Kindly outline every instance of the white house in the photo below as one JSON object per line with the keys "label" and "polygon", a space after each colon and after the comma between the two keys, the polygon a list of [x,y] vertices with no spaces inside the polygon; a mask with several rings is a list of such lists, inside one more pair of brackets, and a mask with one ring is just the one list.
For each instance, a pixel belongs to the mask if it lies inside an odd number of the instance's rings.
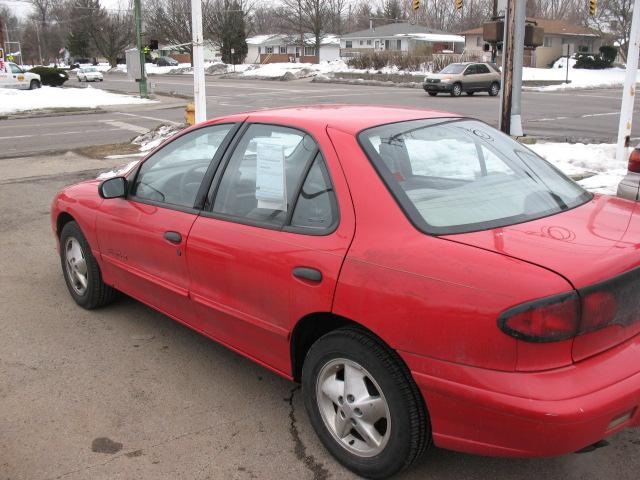
{"label": "white house", "polygon": [[306,33],[303,45],[299,36],[280,34],[254,36],[247,39],[248,51],[246,59],[246,63],[272,63],[291,62],[314,63],[339,59],[340,51],[340,41],[337,36],[330,34],[323,35],[320,42],[319,52],[316,52],[314,35]]}
{"label": "white house", "polygon": [[372,26],[368,29],[347,34],[341,36],[340,41],[341,56],[346,57],[367,53],[386,51],[392,51],[406,53],[418,50],[427,53],[434,53],[451,52],[460,53],[464,45],[464,37],[433,29],[425,26],[406,23],[393,23],[379,26]]}

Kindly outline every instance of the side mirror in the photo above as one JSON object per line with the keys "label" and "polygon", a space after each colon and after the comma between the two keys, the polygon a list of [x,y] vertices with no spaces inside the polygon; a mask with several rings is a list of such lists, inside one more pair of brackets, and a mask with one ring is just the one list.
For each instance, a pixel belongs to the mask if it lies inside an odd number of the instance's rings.
{"label": "side mirror", "polygon": [[127,180],[123,177],[120,176],[107,179],[100,183],[98,187],[98,191],[101,198],[107,199],[116,198],[122,198],[126,196]]}

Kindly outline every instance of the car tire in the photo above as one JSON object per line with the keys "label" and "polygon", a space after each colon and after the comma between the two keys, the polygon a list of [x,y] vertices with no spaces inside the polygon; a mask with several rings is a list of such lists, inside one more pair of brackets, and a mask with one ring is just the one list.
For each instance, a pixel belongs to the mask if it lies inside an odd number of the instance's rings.
{"label": "car tire", "polygon": [[437,96],[438,92],[427,92],[429,96],[433,97]]}
{"label": "car tire", "polygon": [[459,97],[462,93],[462,85],[459,83],[455,83],[452,87],[450,94],[453,97]]}
{"label": "car tire", "polygon": [[493,82],[490,86],[488,92],[490,96],[496,96],[499,94],[500,90],[500,86],[498,82]]}
{"label": "car tire", "polygon": [[[412,465],[424,452],[431,443],[431,430],[427,412],[423,399],[409,371],[396,352],[388,348],[382,341],[362,330],[350,327],[335,330],[323,336],[312,345],[304,362],[302,376],[302,389],[304,404],[312,425],[323,444],[338,461],[356,474],[373,479],[387,478]],[[351,388],[345,390],[345,375]]]}
{"label": "car tire", "polygon": [[29,87],[29,90],[33,90],[41,88],[41,85],[39,81],[37,80],[31,80]]}
{"label": "car tire", "polygon": [[117,291],[103,282],[99,266],[84,235],[76,222],[72,221],[64,225],[60,235],[60,256],[63,273],[69,292],[76,303],[82,307],[89,310],[101,307],[110,303],[115,299]]}

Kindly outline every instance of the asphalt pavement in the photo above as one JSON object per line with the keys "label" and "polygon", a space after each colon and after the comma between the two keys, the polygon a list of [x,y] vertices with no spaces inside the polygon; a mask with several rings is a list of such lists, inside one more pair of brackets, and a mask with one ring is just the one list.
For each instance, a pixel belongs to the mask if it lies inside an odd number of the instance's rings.
{"label": "asphalt pavement", "polygon": [[[65,185],[87,179],[126,160],[94,160],[71,154],[5,159],[0,161],[0,295],[0,480],[95,480],[132,479],[151,480],[258,479],[297,480],[354,479],[322,448],[308,422],[297,386],[135,301],[125,297],[108,307],[91,312],[78,308],[67,293],[49,222],[49,208],[54,193]],[[396,478],[407,480],[501,479],[592,480],[602,479],[635,480],[640,469],[640,436],[638,430],[626,430],[610,439],[610,446],[589,453],[534,460],[497,459],[431,449],[417,466]]]}
{"label": "asphalt pavement", "polygon": [[[0,121],[0,157],[41,153],[101,144],[128,142],[142,130],[167,122],[183,122],[186,97],[192,94],[192,77],[188,75],[164,75],[150,77],[151,88],[158,94],[156,104],[104,107],[106,113],[55,117],[36,117]],[[500,99],[484,94],[455,98],[445,95],[430,97],[420,89],[315,83],[307,79],[291,81],[275,81],[210,78],[206,78],[207,110],[209,118],[231,113],[291,105],[336,103],[397,105],[447,111],[481,119],[497,127]],[[617,134],[621,93],[621,89],[598,89],[561,92],[523,92],[523,125],[526,134],[559,141],[614,142]],[[124,74],[105,74],[105,81],[91,87],[126,93],[136,93],[138,88]],[[640,119],[637,114],[634,120],[634,137],[640,137]],[[77,87],[75,83],[66,88]]]}

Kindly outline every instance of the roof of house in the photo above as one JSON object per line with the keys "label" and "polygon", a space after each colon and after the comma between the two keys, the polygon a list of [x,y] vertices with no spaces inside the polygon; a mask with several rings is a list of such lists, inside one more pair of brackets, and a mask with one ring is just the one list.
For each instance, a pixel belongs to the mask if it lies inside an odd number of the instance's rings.
{"label": "roof of house", "polygon": [[[266,35],[258,35],[245,39],[248,45],[265,46],[278,45],[294,45],[299,44],[299,35],[277,34],[268,34]],[[321,38],[320,42],[321,46],[335,45],[338,46],[340,41],[339,37],[333,34],[324,34]],[[304,36],[306,45],[315,45],[315,36],[310,33],[305,33]]]}
{"label": "roof of house", "polygon": [[376,26],[372,28],[342,35],[341,38],[349,39],[350,38],[371,38],[390,37],[409,34],[430,34],[449,35],[449,33],[427,27],[423,25],[416,25],[408,23],[391,23],[384,25]]}
{"label": "roof of house", "polygon": [[450,34],[428,33],[413,33],[411,34],[398,34],[393,36],[398,37],[402,37],[411,38],[417,41],[434,42],[457,43],[464,43],[465,41],[464,37],[462,36]]}
{"label": "roof of house", "polygon": [[[582,26],[563,21],[564,20],[556,20],[536,18],[528,18],[527,20],[536,22],[538,26],[543,28],[545,34],[560,35],[594,36],[599,37],[600,35],[598,31]],[[464,35],[483,34],[483,26],[461,32],[460,35]]]}

